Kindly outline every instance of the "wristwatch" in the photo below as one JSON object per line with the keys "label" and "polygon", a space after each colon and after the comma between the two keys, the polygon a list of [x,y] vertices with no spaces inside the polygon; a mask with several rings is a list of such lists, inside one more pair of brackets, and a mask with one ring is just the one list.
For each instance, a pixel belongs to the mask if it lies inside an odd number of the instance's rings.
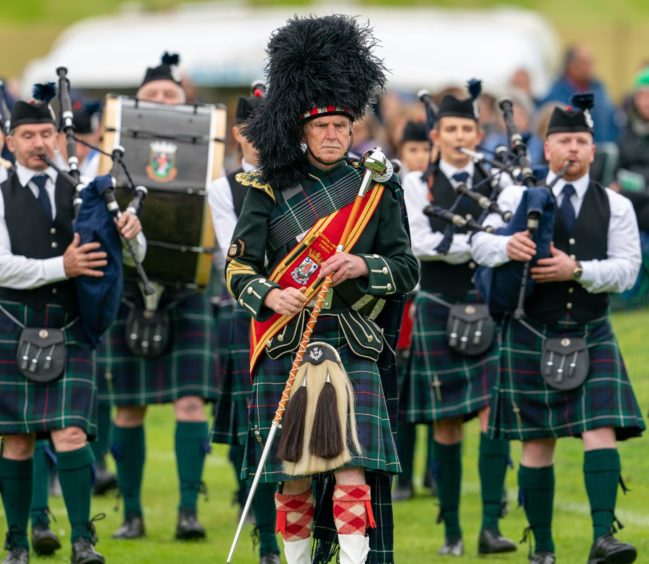
{"label": "wristwatch", "polygon": [[581,279],[583,272],[583,268],[581,262],[577,260],[575,263],[576,265],[572,273],[572,280],[577,281]]}

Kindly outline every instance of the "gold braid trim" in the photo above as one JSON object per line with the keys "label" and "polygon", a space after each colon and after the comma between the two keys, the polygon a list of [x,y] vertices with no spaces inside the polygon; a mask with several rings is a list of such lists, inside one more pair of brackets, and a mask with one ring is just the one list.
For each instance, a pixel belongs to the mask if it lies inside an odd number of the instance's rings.
{"label": "gold braid trim", "polygon": [[259,189],[263,191],[276,203],[276,199],[272,187],[267,183],[262,182],[260,174],[254,171],[249,172],[240,172],[235,176],[235,180],[242,185]]}
{"label": "gold braid trim", "polygon": [[234,293],[231,286],[233,276],[248,275],[253,275],[257,274],[253,268],[238,261],[235,259],[230,261],[227,267],[226,272],[226,286],[229,292],[233,297],[237,298]]}

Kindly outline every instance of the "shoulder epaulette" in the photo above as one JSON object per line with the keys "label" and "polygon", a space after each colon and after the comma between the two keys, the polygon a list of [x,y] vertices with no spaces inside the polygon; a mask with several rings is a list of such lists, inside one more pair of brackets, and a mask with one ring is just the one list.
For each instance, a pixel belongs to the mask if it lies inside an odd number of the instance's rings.
{"label": "shoulder epaulette", "polygon": [[273,189],[269,184],[263,181],[260,172],[256,171],[252,171],[248,172],[240,172],[235,176],[235,180],[239,183],[244,186],[256,188],[261,190],[264,192],[275,202],[276,200]]}

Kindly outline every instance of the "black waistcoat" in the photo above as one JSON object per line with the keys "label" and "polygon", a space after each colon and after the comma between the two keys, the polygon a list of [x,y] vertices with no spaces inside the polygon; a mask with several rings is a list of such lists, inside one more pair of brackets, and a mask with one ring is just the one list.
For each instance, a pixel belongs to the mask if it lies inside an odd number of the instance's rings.
{"label": "black waistcoat", "polygon": [[[558,211],[555,217],[553,240],[555,246],[577,260],[583,261],[607,259],[608,249],[608,230],[610,219],[610,203],[605,189],[597,183],[591,182],[587,190],[578,216],[575,223],[572,234],[568,234]],[[576,281],[539,284],[535,284],[533,294],[526,300],[525,311],[530,317],[549,324],[556,323],[568,313],[582,324],[606,315],[610,298],[607,293],[589,293]]]}
{"label": "black waistcoat", "polygon": [[[433,293],[441,293],[456,298],[463,298],[473,287],[473,277],[476,266],[472,260],[461,264],[452,264],[439,260],[432,261],[421,261],[421,278],[420,282],[422,290]],[[456,200],[457,195],[449,179],[438,169],[432,189],[433,199],[432,203],[446,209],[450,209]],[[454,212],[463,216],[471,214],[474,219],[478,219],[482,212],[480,207],[466,196],[462,197]],[[480,169],[476,168],[472,181],[472,186],[478,186],[475,191],[487,197],[491,194],[491,187],[489,183],[483,181],[486,177]],[[444,233],[449,224],[441,219],[431,217],[429,220],[432,231]],[[454,233],[460,234],[467,233],[466,229],[453,227]]]}
{"label": "black waistcoat", "polygon": [[[12,254],[34,259],[45,259],[61,256],[73,238],[73,229],[74,211],[73,206],[74,188],[58,174],[55,189],[56,218],[52,221],[30,189],[21,185],[17,174],[13,174],[0,187],[4,201],[6,223],[9,234]],[[64,306],[69,313],[75,314],[78,309],[74,284],[71,279],[28,290],[18,290],[0,287],[0,299],[20,302],[32,308],[40,310],[48,303],[57,303]]]}
{"label": "black waistcoat", "polygon": [[247,193],[248,188],[237,182],[236,175],[244,171],[241,167],[237,170],[226,176],[231,190],[234,208],[237,218],[239,217],[242,209],[244,200]]}

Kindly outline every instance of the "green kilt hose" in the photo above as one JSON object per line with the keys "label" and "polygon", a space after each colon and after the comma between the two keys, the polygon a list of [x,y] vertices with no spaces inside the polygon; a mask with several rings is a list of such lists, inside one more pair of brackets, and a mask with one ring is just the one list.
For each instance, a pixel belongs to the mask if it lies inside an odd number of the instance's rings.
{"label": "green kilt hose", "polygon": [[248,406],[251,390],[249,366],[249,347],[250,315],[231,299],[219,308],[218,320],[219,359],[221,388],[219,398],[214,407],[214,420],[212,432],[212,442],[244,446],[248,432]]}
{"label": "green kilt hose", "polygon": [[167,352],[156,358],[147,358],[135,355],[129,349],[126,342],[125,327],[129,309],[124,303],[120,309],[117,319],[107,334],[103,345],[98,354],[101,369],[99,379],[100,399],[108,399],[115,406],[139,406],[168,403],[185,396],[196,396],[212,402],[218,398],[218,378],[216,329],[208,294],[192,293],[169,310],[172,329],[172,341]]}
{"label": "green kilt hose", "polygon": [[[310,342],[323,341],[333,346],[338,352],[354,389],[356,417],[358,436],[363,452],[359,453],[352,450],[352,460],[343,467],[361,467],[365,469],[390,473],[400,473],[400,467],[379,371],[376,362],[355,355],[350,349],[342,332],[337,316],[322,312]],[[250,408],[250,426],[242,475],[249,478],[254,475],[293,361],[293,354],[287,354],[274,360],[263,354],[255,371]],[[274,443],[260,478],[262,482],[279,482],[297,477],[283,474],[281,461],[276,456],[279,437]]]}
{"label": "green kilt hose", "polygon": [[583,432],[605,427],[613,427],[618,441],[638,436],[644,431],[645,425],[609,320],[603,317],[583,325],[567,319],[552,327],[528,321],[535,329],[547,337],[585,337],[590,359],[590,371],[584,385],[570,391],[559,391],[547,386],[540,373],[542,338],[510,317],[505,317],[502,328],[501,368],[494,390],[489,426],[491,435],[507,439],[527,440],[551,437],[580,436]]}
{"label": "green kilt hose", "polygon": [[[0,311],[0,364],[2,368],[0,376],[0,435],[31,434],[47,434],[51,431],[72,427],[80,427],[90,437],[94,437],[96,430],[96,398],[94,353],[83,336],[79,321],[65,331],[66,343],[66,366],[62,377],[52,382],[42,384],[30,382],[19,372],[16,361],[17,346],[21,328]],[[18,320],[28,327],[62,328],[73,320],[60,305],[47,305],[41,312],[15,302],[2,301],[2,306]]]}
{"label": "green kilt hose", "polygon": [[[427,423],[444,419],[460,417],[467,421],[488,406],[498,369],[498,347],[496,339],[488,351],[478,356],[466,356],[449,348],[446,332],[449,309],[436,301],[428,293],[421,291],[415,296],[413,330],[408,372],[404,388],[405,396],[402,400],[406,421],[414,423]],[[462,302],[479,303],[476,291],[470,291]],[[445,301],[455,303],[459,300],[451,300],[445,296],[438,296]]]}

